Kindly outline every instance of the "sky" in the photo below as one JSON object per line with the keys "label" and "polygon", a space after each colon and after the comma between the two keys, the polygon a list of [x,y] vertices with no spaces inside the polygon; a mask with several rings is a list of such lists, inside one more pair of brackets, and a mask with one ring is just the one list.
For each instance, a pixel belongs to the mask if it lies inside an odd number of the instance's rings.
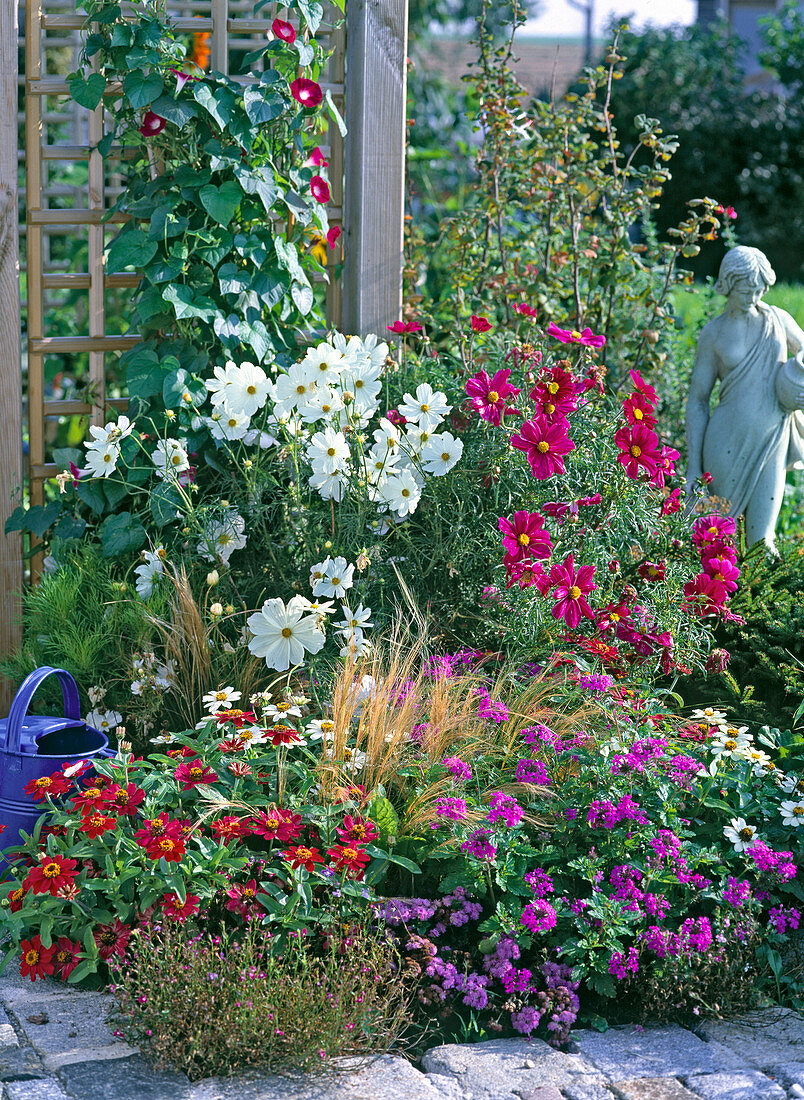
{"label": "sky", "polygon": [[[632,26],[637,27],[648,22],[663,26],[673,23],[691,24],[694,20],[697,6],[695,0],[625,0],[593,0],[595,34],[600,35],[610,16],[622,17],[633,15]],[[577,37],[583,35],[585,24],[585,15],[566,0],[541,0],[541,14],[526,23],[523,29],[523,33],[549,37],[558,36]]]}

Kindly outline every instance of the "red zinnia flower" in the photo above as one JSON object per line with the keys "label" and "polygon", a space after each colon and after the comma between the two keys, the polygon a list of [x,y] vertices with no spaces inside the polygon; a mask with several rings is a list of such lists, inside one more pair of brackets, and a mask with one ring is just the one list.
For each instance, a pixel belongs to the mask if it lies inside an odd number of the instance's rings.
{"label": "red zinnia flower", "polygon": [[218,777],[216,772],[208,767],[199,759],[179,765],[174,772],[174,777],[180,785],[180,789],[185,790],[191,789],[200,784],[208,785],[217,781]]}
{"label": "red zinnia flower", "polygon": [[300,816],[289,811],[278,809],[260,812],[251,819],[251,829],[253,834],[269,840],[275,839],[284,843],[292,840],[299,836],[302,830],[302,821]]}
{"label": "red zinnia flower", "polygon": [[53,955],[52,960],[54,965],[55,973],[61,976],[62,980],[66,980],[81,960],[82,956],[81,952],[82,948],[80,943],[74,943],[68,937],[62,936],[53,946]]}
{"label": "red zinnia flower", "polygon": [[283,858],[291,863],[291,868],[296,869],[303,866],[310,873],[314,872],[316,863],[324,863],[323,857],[317,849],[311,848],[304,846],[297,846],[287,849],[283,854]]}
{"label": "red zinnia flower", "polygon": [[12,890],[7,894],[11,913],[16,912],[22,907],[25,893],[24,887],[19,887]]}
{"label": "red zinnia flower", "polygon": [[366,864],[370,861],[369,855],[362,849],[355,846],[337,845],[327,850],[327,854],[330,858],[332,864],[336,871],[347,874],[359,882],[364,877]]}
{"label": "red zinnia flower", "polygon": [[255,903],[258,889],[256,879],[252,878],[245,884],[238,883],[233,885],[226,891],[226,895],[229,900],[225,903],[225,909],[246,917]]}
{"label": "red zinnia flower", "polygon": [[122,923],[118,917],[112,922],[97,926],[94,930],[93,934],[99,949],[99,954],[102,959],[107,960],[115,955],[125,958],[125,950],[131,935],[132,930],[131,926]]}
{"label": "red zinnia flower", "polygon": [[66,783],[62,774],[58,772],[50,776],[43,776],[29,782],[24,788],[24,793],[29,796],[35,801],[44,801],[47,795],[55,797],[65,793],[69,790],[69,784]]}
{"label": "red zinnia flower", "polygon": [[331,194],[329,185],[321,176],[317,175],[312,177],[310,184],[311,193],[314,199],[320,203],[325,204],[330,201]]}
{"label": "red zinnia flower", "polygon": [[228,845],[231,840],[241,838],[251,834],[251,827],[248,820],[244,820],[232,815],[225,815],[211,823],[211,829],[223,843]]}
{"label": "red zinnia flower", "polygon": [[243,762],[237,761],[227,765],[227,770],[236,777],[245,777],[253,774],[253,770],[251,766]]}
{"label": "red zinnia flower", "polygon": [[345,815],[344,819],[343,828],[336,829],[337,835],[343,843],[350,841],[357,844],[365,844],[377,839],[379,835],[373,822],[358,815]]}
{"label": "red zinnia flower", "polygon": [[693,529],[693,544],[700,549],[709,543],[717,541],[721,542],[734,536],[736,529],[736,521],[730,517],[723,517],[713,513],[696,520]]}
{"label": "red zinnia flower", "polygon": [[538,417],[523,422],[519,433],[510,438],[510,445],[526,453],[534,477],[543,480],[557,474],[564,474],[564,465],[563,456],[575,449],[575,445],[568,437],[565,424],[549,422],[545,417]]}
{"label": "red zinnia flower", "polygon": [[297,732],[288,726],[278,725],[278,726],[269,728],[265,732],[272,745],[277,746],[299,743],[300,738]]}
{"label": "red zinnia flower", "polygon": [[165,835],[155,838],[148,844],[144,846],[149,857],[153,860],[163,858],[168,862],[179,862],[186,851],[186,847],[182,839],[173,835]]}
{"label": "red zinnia flower", "polygon": [[172,893],[163,897],[162,902],[162,911],[168,919],[183,922],[198,912],[200,898],[195,895],[187,894],[183,903],[177,894]]}
{"label": "red zinnia flower", "polygon": [[624,467],[628,476],[634,479],[639,478],[640,468],[644,468],[651,476],[656,473],[659,458],[657,434],[643,425],[629,425],[618,430],[615,436],[615,442],[620,450],[617,461]]}
{"label": "red zinnia flower", "polygon": [[145,792],[132,783],[123,788],[116,784],[104,791],[102,797],[102,805],[116,813],[128,816],[136,815],[138,806],[145,800]]}
{"label": "red zinnia flower", "polygon": [[665,579],[666,571],[666,564],[663,560],[657,563],[646,561],[639,565],[637,571],[640,577],[645,580],[651,582],[657,582]]}
{"label": "red zinnia flower", "polygon": [[563,343],[578,343],[588,347],[600,348],[604,346],[606,342],[605,336],[601,335],[594,335],[590,328],[586,328],[581,331],[575,330],[565,330],[560,328],[552,322],[548,327],[547,334],[555,338]]}
{"label": "red zinnia flower", "polygon": [[507,564],[530,558],[544,559],[549,557],[553,548],[550,534],[544,527],[544,518],[538,513],[529,513],[525,511],[517,511],[510,520],[499,516],[498,525],[503,534],[503,545],[507,552]]}
{"label": "red zinnia flower", "polygon": [[29,976],[32,983],[37,977],[42,978],[55,972],[52,960],[54,948],[43,948],[40,935],[36,935],[30,940],[22,940],[21,945],[21,959],[20,972],[22,977]]}
{"label": "red zinnia flower", "polygon": [[294,43],[296,39],[296,32],[292,24],[277,17],[272,24],[272,33],[279,39],[290,45]]}
{"label": "red zinnia flower", "polygon": [[486,317],[473,314],[471,316],[470,323],[472,331],[476,333],[483,333],[491,330],[492,326]]}
{"label": "red zinnia flower", "polygon": [[492,379],[484,369],[480,371],[466,382],[465,390],[471,399],[471,407],[485,420],[499,426],[503,416],[517,411],[512,407],[507,407],[508,399],[517,395],[522,391],[509,383],[510,369],[505,369],[496,372]]}
{"label": "red zinnia flower", "polygon": [[639,423],[652,428],[656,423],[656,418],[654,408],[642,393],[636,392],[628,397],[623,403],[623,411],[628,424],[635,424]]}
{"label": "red zinnia flower", "polygon": [[143,117],[139,132],[146,137],[154,136],[163,131],[167,124],[166,120],[149,109]]}
{"label": "red zinnia flower", "polygon": [[98,811],[91,811],[82,817],[79,827],[79,831],[84,832],[89,839],[95,839],[103,834],[107,831],[114,830],[117,824],[117,818],[112,816],[107,816]]}
{"label": "red zinnia flower", "polygon": [[630,370],[630,377],[635,388],[653,407],[658,403],[658,397],[655,388],[644,381],[638,371]]}
{"label": "red zinnia flower", "polygon": [[312,80],[307,78],[298,78],[290,84],[291,95],[305,108],[315,108],[322,102],[323,98],[322,90],[319,84]]}
{"label": "red zinnia flower", "polygon": [[101,811],[104,807],[104,797],[108,788],[97,781],[93,781],[91,785],[71,797],[70,801],[76,809],[84,813],[91,811]]}
{"label": "red zinnia flower", "polygon": [[236,728],[240,728],[246,723],[253,723],[257,720],[254,712],[247,712],[237,709],[217,712],[214,716],[216,720],[219,724],[224,724],[230,721]]}
{"label": "red zinnia flower", "polygon": [[51,856],[46,853],[40,853],[39,859],[40,863],[32,867],[23,883],[23,888],[31,891],[35,894],[49,893],[55,897],[63,886],[69,886],[75,881],[77,861],[58,855]]}
{"label": "red zinnia flower", "polygon": [[338,240],[343,232],[339,226],[332,226],[328,231],[326,235],[327,242],[330,249],[334,249]]}
{"label": "red zinnia flower", "polygon": [[403,335],[417,332],[422,330],[422,325],[418,322],[414,321],[410,322],[404,322],[400,320],[395,322],[391,325],[387,326],[387,330],[393,333]]}
{"label": "red zinnia flower", "polygon": [[569,627],[574,629],[578,624],[582,615],[590,619],[594,619],[594,614],[584,597],[598,587],[592,581],[595,571],[595,566],[581,566],[576,573],[573,555],[569,554],[562,564],[555,564],[551,567],[550,576],[551,585],[555,587],[554,595],[557,601],[551,611],[554,618],[563,618]]}

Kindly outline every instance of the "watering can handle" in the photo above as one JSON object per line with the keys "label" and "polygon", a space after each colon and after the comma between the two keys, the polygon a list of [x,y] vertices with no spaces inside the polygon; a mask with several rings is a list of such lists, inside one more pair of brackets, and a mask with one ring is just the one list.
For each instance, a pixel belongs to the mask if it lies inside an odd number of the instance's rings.
{"label": "watering can handle", "polygon": [[22,725],[35,692],[46,678],[52,674],[57,676],[61,684],[65,715],[70,720],[81,721],[80,702],[77,685],[68,671],[47,666],[43,666],[30,673],[18,690],[13,701],[7,723],[5,748],[7,752],[20,753]]}

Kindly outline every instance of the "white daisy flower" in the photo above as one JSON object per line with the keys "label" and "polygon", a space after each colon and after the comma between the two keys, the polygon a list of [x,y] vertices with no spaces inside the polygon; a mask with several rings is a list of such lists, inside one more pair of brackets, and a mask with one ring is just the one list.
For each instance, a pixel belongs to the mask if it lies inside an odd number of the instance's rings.
{"label": "white daisy flower", "polygon": [[403,518],[413,513],[416,509],[421,497],[421,489],[411,471],[406,470],[399,472],[395,472],[389,476],[382,487],[382,499],[393,512]]}
{"label": "white daisy flower", "polygon": [[246,418],[251,418],[264,406],[272,388],[272,384],[262,368],[250,362],[243,362],[231,372],[225,393],[225,405],[234,412]]}
{"label": "white daisy flower", "polygon": [[452,406],[447,404],[446,395],[440,391],[434,391],[428,383],[422,383],[417,387],[415,396],[407,392],[398,407],[398,411],[410,421],[418,425],[421,430],[431,431],[437,427],[451,410]]}
{"label": "white daisy flower", "polygon": [[726,727],[720,729],[709,745],[710,752],[717,757],[733,758],[737,756],[742,756],[744,750],[748,749],[752,743],[751,737],[747,733],[748,727]]}
{"label": "white daisy flower", "polygon": [[327,426],[324,430],[314,434],[306,452],[307,459],[313,467],[314,472],[327,474],[340,473],[347,467],[351,458],[351,453],[349,445],[343,433]]}
{"label": "white daisy flower", "polygon": [[770,756],[762,750],[750,746],[746,746],[737,753],[738,757],[747,761],[752,764],[755,774],[761,774],[766,771],[775,769],[775,765]]}
{"label": "white daisy flower", "polygon": [[756,828],[750,825],[743,818],[739,817],[731,820],[730,824],[723,829],[723,834],[732,844],[736,852],[743,852],[758,839],[758,832]]}
{"label": "white daisy flower", "polygon": [[342,599],[348,589],[352,588],[355,566],[347,563],[344,557],[339,556],[335,558],[328,558],[324,565],[324,575],[313,587],[313,596],[320,595]]}
{"label": "white daisy flower", "polygon": [[343,628],[341,632],[349,632],[357,630],[363,630],[374,625],[370,620],[372,612],[371,608],[367,608],[361,603],[353,612],[347,603],[342,604],[342,613],[344,617],[342,620],[336,623],[336,627]]}
{"label": "white daisy flower", "polygon": [[236,739],[249,746],[265,743],[268,739],[266,732],[260,727],[249,725],[245,725],[235,730],[235,735]]}
{"label": "white daisy flower", "polygon": [[115,472],[120,455],[120,450],[116,443],[84,443],[87,448],[86,460],[87,464],[82,473],[97,477],[107,477]]}
{"label": "white daisy flower", "polygon": [[792,827],[798,827],[804,825],[804,799],[799,800],[787,800],[782,802],[779,808],[783,824]]}
{"label": "white daisy flower", "polygon": [[690,717],[694,720],[702,721],[707,723],[711,726],[726,724],[726,713],[713,708],[708,707],[693,710]]}
{"label": "white daisy flower", "polygon": [[348,483],[342,472],[327,473],[322,471],[313,473],[308,479],[308,484],[319,493],[323,499],[331,499],[338,503],[342,500]]}
{"label": "white daisy flower", "polygon": [[228,686],[215,691],[209,692],[202,697],[202,701],[210,715],[216,714],[219,710],[227,710],[232,708],[232,704],[241,699],[241,692],[235,690],[232,686]]}
{"label": "white daisy flower", "polygon": [[316,719],[308,724],[305,731],[308,740],[312,742],[320,740],[331,740],[335,732],[336,728],[335,722],[331,719]]}
{"label": "white daisy flower", "polygon": [[265,659],[267,666],[281,672],[302,663],[305,653],[317,654],[325,643],[325,635],[319,626],[318,617],[306,613],[303,598],[295,596],[286,604],[279,598],[267,599],[260,610],[249,617],[247,623],[252,635],[247,647],[254,655]]}
{"label": "white daisy flower", "polygon": [[264,710],[265,717],[272,722],[281,722],[290,717],[301,717],[301,712],[300,708],[289,700],[281,700],[274,703],[266,703]]}
{"label": "white daisy flower", "polygon": [[341,377],[340,384],[341,391],[352,393],[354,410],[361,415],[373,414],[378,406],[382,385],[379,368],[373,367],[366,361],[357,366],[350,366]]}
{"label": "white daisy flower", "polygon": [[796,791],[804,792],[804,781],[800,781],[798,776],[793,774],[786,774],[778,772],[773,775],[782,793],[791,794]]}
{"label": "white daisy flower", "polygon": [[107,733],[113,730],[122,723],[122,714],[113,710],[108,710],[94,709],[87,715],[85,720],[87,725]]}
{"label": "white daisy flower", "polygon": [[250,417],[241,412],[236,411],[226,404],[219,406],[215,414],[209,418],[205,422],[212,436],[219,441],[236,441],[244,438],[250,427]]}
{"label": "white daisy flower", "polygon": [[437,476],[443,476],[457,464],[463,452],[464,443],[449,432],[446,432],[432,436],[421,452],[421,460],[424,470]]}
{"label": "white daisy flower", "polygon": [[433,431],[426,429],[422,429],[418,428],[414,425],[407,429],[403,442],[403,446],[405,457],[420,457],[425,448],[435,436]]}
{"label": "white daisy flower", "polygon": [[374,446],[364,460],[364,468],[368,481],[375,484],[382,478],[398,470],[400,461],[400,456],[398,452],[390,451],[383,451],[381,446]]}
{"label": "white daisy flower", "polygon": [[[359,658],[368,655],[372,647],[370,641],[364,636],[362,631],[356,630],[349,634],[339,652],[340,656],[346,658]],[[343,635],[346,633],[342,631],[339,634]]]}
{"label": "white daisy flower", "polygon": [[160,440],[153,452],[151,457],[158,477],[162,479],[174,480],[182,473],[188,470],[190,466],[188,454],[181,442],[173,438],[169,438],[164,441]]}
{"label": "white daisy flower", "polygon": [[232,511],[227,513],[222,517],[211,521],[206,527],[202,538],[197,545],[197,551],[199,556],[210,562],[220,560],[227,562],[234,551],[244,548],[248,539],[245,533],[245,520],[239,513]]}

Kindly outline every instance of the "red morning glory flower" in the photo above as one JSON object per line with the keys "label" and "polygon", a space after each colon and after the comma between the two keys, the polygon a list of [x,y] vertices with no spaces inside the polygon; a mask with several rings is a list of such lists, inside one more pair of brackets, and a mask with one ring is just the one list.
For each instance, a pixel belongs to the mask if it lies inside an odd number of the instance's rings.
{"label": "red morning glory flower", "polygon": [[471,399],[471,407],[485,420],[499,426],[504,415],[517,412],[515,408],[507,406],[508,398],[516,396],[522,391],[509,383],[510,369],[498,370],[491,378],[485,370],[481,370],[466,382],[465,390]]}
{"label": "red morning glory flower", "polygon": [[537,417],[523,423],[519,433],[510,438],[511,446],[526,453],[534,477],[543,480],[557,474],[564,474],[564,456],[575,449],[575,444],[568,438],[565,423],[552,423],[544,417]]}
{"label": "red morning glory flower", "polygon": [[556,601],[551,612],[555,619],[563,618],[569,627],[573,629],[578,626],[582,616],[594,620],[594,613],[584,597],[599,587],[593,583],[595,566],[581,566],[576,572],[573,555],[570,553],[562,564],[553,564],[549,574],[551,586],[555,586],[554,594]]}
{"label": "red morning glory flower", "polygon": [[340,226],[332,226],[328,231],[326,235],[327,242],[330,249],[334,249],[336,244],[342,233]]}
{"label": "red morning glory flower", "polygon": [[291,95],[305,108],[315,108],[322,102],[323,98],[322,89],[318,83],[308,78],[298,78],[290,84]]}
{"label": "red morning glory flower", "polygon": [[520,561],[524,559],[543,559],[549,557],[553,549],[550,534],[544,527],[544,518],[538,513],[530,513],[526,511],[517,511],[511,519],[499,517],[498,525],[503,534],[503,545],[506,550],[506,564]]}
{"label": "red morning glory flower", "polygon": [[139,132],[146,137],[155,136],[164,130],[167,124],[166,120],[149,109],[143,117]]}
{"label": "red morning glory flower", "polygon": [[546,333],[563,343],[578,343],[584,346],[596,348],[600,348],[604,346],[606,342],[606,337],[602,335],[594,335],[590,328],[586,328],[581,331],[575,330],[567,330],[559,328],[558,326],[551,322]]}
{"label": "red morning glory flower", "polygon": [[641,425],[629,425],[620,429],[615,435],[615,442],[620,450],[617,461],[624,467],[628,476],[636,480],[640,473],[640,468],[644,468],[650,475],[655,475],[660,454],[658,448],[658,437],[652,430]]}
{"label": "red morning glory flower", "polygon": [[296,32],[292,24],[277,17],[272,24],[272,32],[277,38],[290,45],[294,43],[296,39]]}
{"label": "red morning glory flower", "polygon": [[316,175],[311,178],[310,187],[311,193],[316,201],[325,205],[330,200],[331,194],[329,185],[321,176]]}
{"label": "red morning glory flower", "polygon": [[316,146],[312,151],[305,164],[321,168],[328,168],[329,163],[325,158],[320,147]]}

